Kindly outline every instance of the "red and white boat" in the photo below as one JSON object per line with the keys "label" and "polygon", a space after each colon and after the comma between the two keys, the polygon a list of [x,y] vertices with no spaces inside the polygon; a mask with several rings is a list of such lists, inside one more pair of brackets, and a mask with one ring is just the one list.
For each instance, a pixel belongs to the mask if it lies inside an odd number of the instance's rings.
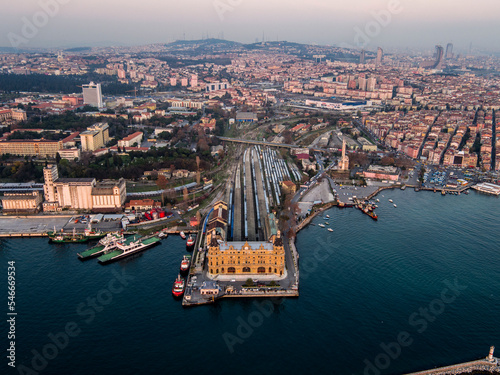
{"label": "red and white boat", "polygon": [[181,262],[180,269],[181,273],[186,273],[189,269],[191,260],[189,256],[184,255],[182,260]]}
{"label": "red and white boat", "polygon": [[181,297],[184,293],[185,289],[185,279],[180,276],[182,275],[179,274],[176,279],[173,285],[172,292],[173,296],[177,297]]}
{"label": "red and white boat", "polygon": [[180,232],[180,236],[182,239],[186,239],[186,236],[184,232],[182,231]]}
{"label": "red and white boat", "polygon": [[192,250],[194,246],[195,242],[194,238],[190,235],[189,236],[187,240],[186,245],[186,246],[188,250]]}

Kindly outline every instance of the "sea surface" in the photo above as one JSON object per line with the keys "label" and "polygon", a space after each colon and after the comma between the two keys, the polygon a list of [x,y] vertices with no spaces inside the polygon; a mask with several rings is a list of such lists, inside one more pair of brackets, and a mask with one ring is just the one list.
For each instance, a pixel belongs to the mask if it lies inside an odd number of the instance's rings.
{"label": "sea surface", "polygon": [[[485,357],[491,344],[500,347],[500,199],[473,192],[469,195],[449,196],[408,190],[385,190],[379,195],[378,222],[352,208],[329,210],[330,219],[315,217],[314,224],[328,222],[334,233],[315,225],[306,227],[297,237],[301,271],[300,298],[294,299],[256,300],[229,299],[207,306],[183,308],[170,292],[186,245],[178,236],[170,236],[159,245],[136,257],[106,266],[99,265],[96,259],[81,263],[75,255],[88,245],[52,245],[45,239],[10,239],[0,241],[1,303],[5,321],[0,325],[1,374],[18,373],[7,365],[7,281],[7,261],[16,261],[16,365],[26,366],[20,373],[61,374],[235,374],[399,374]],[[394,199],[396,208],[387,199]]]}

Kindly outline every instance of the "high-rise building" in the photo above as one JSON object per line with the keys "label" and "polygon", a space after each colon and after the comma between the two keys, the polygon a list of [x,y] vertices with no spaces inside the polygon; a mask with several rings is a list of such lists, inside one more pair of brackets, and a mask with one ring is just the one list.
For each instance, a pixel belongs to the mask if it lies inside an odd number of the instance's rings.
{"label": "high-rise building", "polygon": [[109,142],[109,125],[106,123],[96,123],[80,134],[81,143],[82,151],[87,152],[91,152],[103,147]]}
{"label": "high-rise building", "polygon": [[378,46],[376,58],[375,64],[376,62],[376,66],[380,66],[382,64],[383,60],[383,49],[379,47]]}
{"label": "high-rise building", "polygon": [[442,46],[438,45],[436,45],[436,57],[434,65],[432,68],[433,69],[440,69],[443,67],[444,59],[444,49]]}
{"label": "high-rise building", "polygon": [[449,59],[453,58],[453,45],[452,43],[448,43],[446,49],[445,59]]}
{"label": "high-rise building", "polygon": [[372,92],[375,91],[377,80],[375,77],[371,77],[367,79],[367,84],[366,91]]}
{"label": "high-rise building", "polygon": [[360,59],[359,63],[362,64],[366,63],[365,62],[366,54],[364,49],[362,49],[360,55]]}
{"label": "high-rise building", "polygon": [[82,86],[83,92],[84,103],[98,108],[104,108],[101,88],[101,84],[95,84],[93,81],[88,84]]}

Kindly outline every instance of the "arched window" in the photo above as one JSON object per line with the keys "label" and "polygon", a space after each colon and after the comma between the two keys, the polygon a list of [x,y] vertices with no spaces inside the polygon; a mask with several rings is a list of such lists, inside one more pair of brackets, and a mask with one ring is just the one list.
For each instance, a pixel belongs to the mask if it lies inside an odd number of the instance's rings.
{"label": "arched window", "polygon": [[246,272],[250,272],[250,270],[251,272],[250,267],[243,267],[243,270],[241,271]]}
{"label": "arched window", "polygon": [[221,271],[221,273],[224,273],[224,268],[222,268]]}
{"label": "arched window", "polygon": [[234,274],[236,272],[234,267],[228,267],[227,272],[230,273]]}
{"label": "arched window", "polygon": [[277,273],[277,269],[275,267],[274,272],[275,273]]}
{"label": "arched window", "polygon": [[257,271],[259,273],[265,273],[265,267],[259,267]]}
{"label": "arched window", "polygon": [[271,267],[269,267],[269,273],[273,272],[272,271]]}

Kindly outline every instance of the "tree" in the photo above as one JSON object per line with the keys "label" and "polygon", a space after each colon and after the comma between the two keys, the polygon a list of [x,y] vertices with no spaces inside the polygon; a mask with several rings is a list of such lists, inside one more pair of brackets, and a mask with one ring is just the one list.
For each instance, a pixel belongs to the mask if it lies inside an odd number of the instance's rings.
{"label": "tree", "polygon": [[164,174],[158,174],[158,177],[156,181],[157,186],[162,190],[164,190],[168,184],[168,180],[166,178]]}

